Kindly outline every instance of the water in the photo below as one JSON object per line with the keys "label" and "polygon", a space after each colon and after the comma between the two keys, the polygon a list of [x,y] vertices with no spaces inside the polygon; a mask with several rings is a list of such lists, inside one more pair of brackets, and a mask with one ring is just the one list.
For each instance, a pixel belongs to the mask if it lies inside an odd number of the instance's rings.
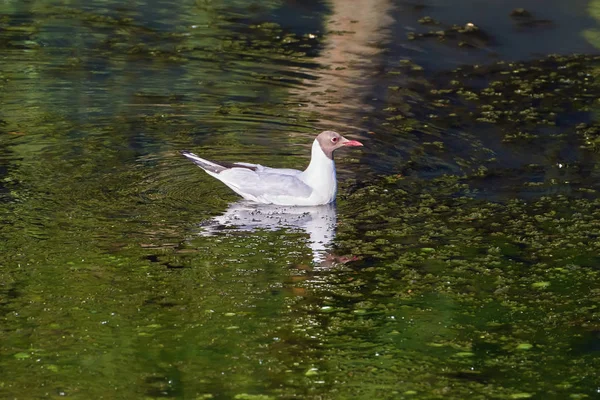
{"label": "water", "polygon": [[[599,303],[598,95],[597,6],[595,2],[478,1],[250,2],[233,0],[217,2],[4,2],[0,7],[0,215],[0,398],[364,399],[593,398],[598,395]],[[184,148],[211,158],[303,169],[315,133],[330,128],[366,143],[364,148],[336,153],[340,185],[337,205],[298,211],[249,205],[178,154]],[[532,12],[532,18],[508,16],[518,6]],[[470,21],[481,29],[476,34],[457,31]]]}

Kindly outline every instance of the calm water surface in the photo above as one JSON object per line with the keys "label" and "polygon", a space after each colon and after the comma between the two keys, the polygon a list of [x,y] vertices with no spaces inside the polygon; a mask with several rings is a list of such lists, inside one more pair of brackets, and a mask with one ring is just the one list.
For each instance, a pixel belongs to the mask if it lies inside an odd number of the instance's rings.
{"label": "calm water surface", "polygon": [[[600,156],[600,30],[598,1],[398,1],[182,1],[76,2],[7,0],[0,5],[0,398],[139,399],[583,399],[600,397]],[[332,128],[366,145],[336,155],[340,185],[337,205],[303,209],[260,207],[246,203],[179,155],[184,148],[210,158],[303,169],[315,133]]]}

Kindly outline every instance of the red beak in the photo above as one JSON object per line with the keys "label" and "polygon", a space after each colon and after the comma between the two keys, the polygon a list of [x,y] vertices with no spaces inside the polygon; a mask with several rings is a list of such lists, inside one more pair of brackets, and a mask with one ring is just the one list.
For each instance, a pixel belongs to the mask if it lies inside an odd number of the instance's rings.
{"label": "red beak", "polygon": [[360,142],[355,140],[350,140],[348,141],[343,143],[344,146],[351,146],[355,147],[359,146],[363,146],[364,145]]}

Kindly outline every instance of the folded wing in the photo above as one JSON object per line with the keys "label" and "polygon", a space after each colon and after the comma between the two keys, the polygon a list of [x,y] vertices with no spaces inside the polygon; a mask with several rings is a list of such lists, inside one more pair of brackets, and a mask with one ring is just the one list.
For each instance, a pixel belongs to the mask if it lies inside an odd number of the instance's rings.
{"label": "folded wing", "polygon": [[231,188],[244,197],[272,202],[278,199],[286,197],[295,198],[309,198],[312,192],[312,188],[299,179],[297,173],[290,174],[294,170],[287,170],[288,174],[273,171],[279,171],[272,169],[262,169],[252,170],[245,168],[234,168],[236,167],[220,172],[216,177]]}

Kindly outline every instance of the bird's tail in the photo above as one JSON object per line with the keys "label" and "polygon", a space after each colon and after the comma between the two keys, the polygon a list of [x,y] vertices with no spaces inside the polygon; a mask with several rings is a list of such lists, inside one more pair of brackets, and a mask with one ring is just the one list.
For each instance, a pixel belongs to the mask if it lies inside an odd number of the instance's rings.
{"label": "bird's tail", "polygon": [[189,159],[201,168],[208,172],[219,173],[228,168],[225,167],[210,161],[202,158],[193,153],[186,151],[181,151],[182,155]]}

